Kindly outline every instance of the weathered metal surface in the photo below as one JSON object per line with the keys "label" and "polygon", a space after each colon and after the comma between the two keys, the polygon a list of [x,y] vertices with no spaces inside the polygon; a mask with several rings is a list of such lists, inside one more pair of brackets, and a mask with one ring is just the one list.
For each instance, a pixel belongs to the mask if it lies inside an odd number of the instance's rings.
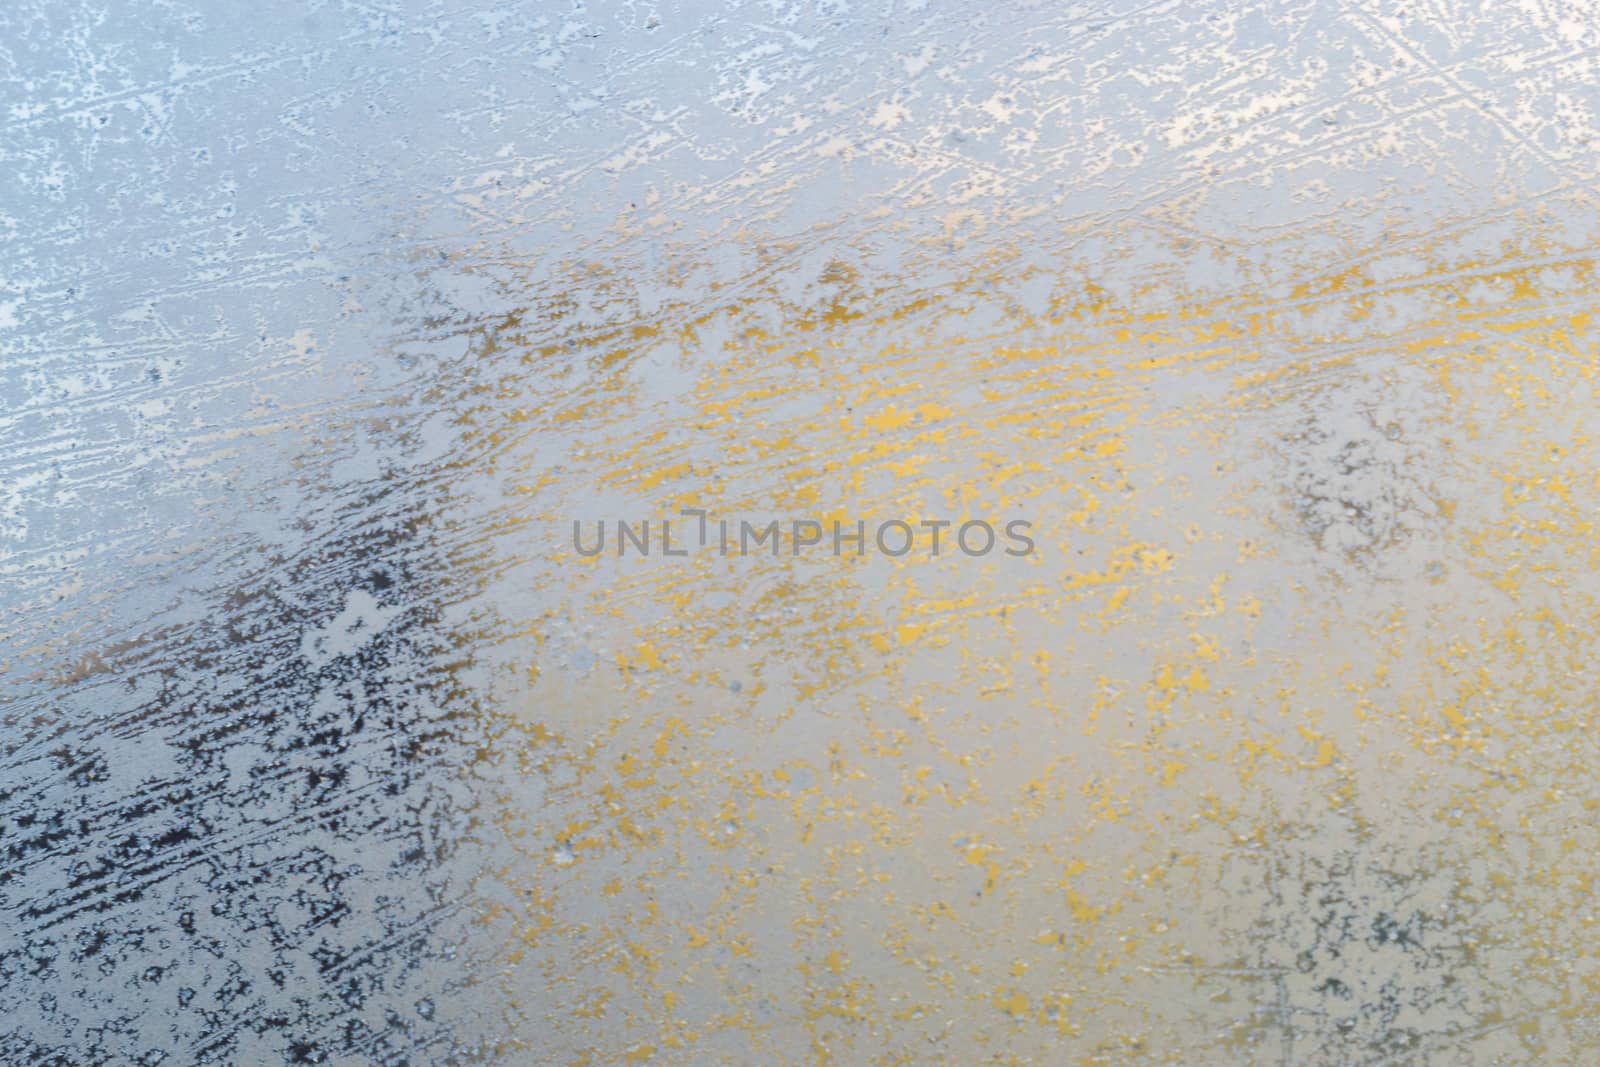
{"label": "weathered metal surface", "polygon": [[[272,13],[231,5],[14,5],[0,14],[0,1029],[5,1063],[1586,1064],[1600,1056],[1594,643],[1598,634],[1595,7],[1331,5],[394,5],[348,2]],[[967,521],[1030,523],[1033,553],[962,552],[955,534]],[[893,556],[873,536],[899,520],[917,541]],[[656,539],[617,555],[619,521]],[[778,551],[739,538],[779,521]]]}

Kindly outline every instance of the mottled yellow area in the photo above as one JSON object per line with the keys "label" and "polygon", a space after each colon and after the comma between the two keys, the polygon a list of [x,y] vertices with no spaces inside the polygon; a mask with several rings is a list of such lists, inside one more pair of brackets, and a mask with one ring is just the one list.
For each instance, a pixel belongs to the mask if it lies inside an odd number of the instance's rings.
{"label": "mottled yellow area", "polygon": [[[551,547],[524,569],[539,608],[513,636],[523,668],[499,687],[500,742],[538,789],[500,809],[498,828],[528,861],[482,889],[484,923],[505,935],[500,971],[524,1014],[529,1043],[568,1064],[1339,1064],[1600,1062],[1600,834],[1593,648],[1600,633],[1600,469],[1594,255],[1520,252],[1439,259],[1398,279],[1354,266],[1334,276],[1274,277],[1229,301],[1118,304],[1083,280],[1052,276],[1050,312],[1035,315],[995,294],[1032,277],[1002,255],[939,290],[901,298],[892,278],[840,277],[830,305],[797,310],[767,293],[591,335],[583,355],[614,370],[589,390],[541,397],[524,419],[474,427],[497,441],[576,441],[559,477],[523,470],[524,522]],[[683,507],[750,519],[1031,519],[1034,556],[778,554],[579,558],[568,537],[572,518],[675,519]],[[663,398],[634,369],[664,342],[692,369],[684,388]]]}

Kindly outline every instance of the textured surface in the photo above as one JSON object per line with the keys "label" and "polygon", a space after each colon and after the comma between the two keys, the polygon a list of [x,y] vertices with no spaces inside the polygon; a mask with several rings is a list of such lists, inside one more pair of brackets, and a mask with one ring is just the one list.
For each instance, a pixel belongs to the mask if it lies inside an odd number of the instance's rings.
{"label": "textured surface", "polygon": [[[1600,637],[1596,155],[1600,11],[1594,5],[1128,4],[394,4],[76,6],[25,0],[0,11],[0,1052],[6,1064],[1399,1064],[1592,1064],[1600,1054],[1595,640]],[[763,553],[581,557],[571,524],[678,520],[684,507],[749,521],[1031,520],[1034,555]]]}

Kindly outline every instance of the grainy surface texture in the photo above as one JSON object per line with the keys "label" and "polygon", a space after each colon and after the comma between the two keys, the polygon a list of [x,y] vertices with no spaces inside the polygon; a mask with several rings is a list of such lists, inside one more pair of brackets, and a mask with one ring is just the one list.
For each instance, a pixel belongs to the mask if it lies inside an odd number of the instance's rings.
{"label": "grainy surface texture", "polygon": [[[0,1054],[3,1064],[1116,1065],[1525,1067],[1600,1064],[1600,681],[1600,335],[1597,331],[1600,11],[1593,3],[712,3],[10,2],[0,8]],[[1026,521],[1033,553],[960,551],[959,527]],[[779,521],[778,549],[739,540]]]}

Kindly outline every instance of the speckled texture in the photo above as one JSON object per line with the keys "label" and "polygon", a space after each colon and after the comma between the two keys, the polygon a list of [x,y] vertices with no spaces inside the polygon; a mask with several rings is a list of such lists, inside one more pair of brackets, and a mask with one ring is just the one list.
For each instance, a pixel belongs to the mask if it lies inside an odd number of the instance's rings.
{"label": "speckled texture", "polygon": [[[60,4],[26,0],[0,9],[0,1054],[4,1064],[759,1064],[1583,1065],[1600,1062],[1596,638],[1600,638],[1600,333],[1595,322],[1600,8],[1593,4],[701,4]],[[736,521],[1030,520],[1033,555],[578,554],[572,523],[679,520],[691,508]]]}

